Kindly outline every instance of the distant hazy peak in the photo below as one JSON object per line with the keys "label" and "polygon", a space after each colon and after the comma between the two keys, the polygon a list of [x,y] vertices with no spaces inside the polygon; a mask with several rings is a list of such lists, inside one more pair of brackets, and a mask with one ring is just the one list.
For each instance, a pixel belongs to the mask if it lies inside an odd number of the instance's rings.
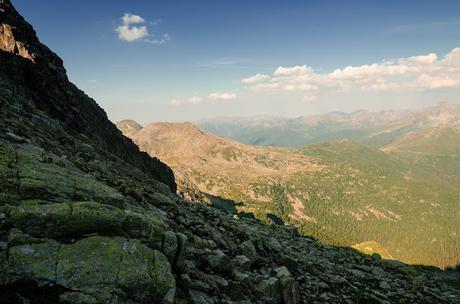
{"label": "distant hazy peak", "polygon": [[128,137],[134,134],[143,128],[143,126],[134,120],[128,119],[124,120],[122,120],[116,123],[117,128],[126,136]]}
{"label": "distant hazy peak", "polygon": [[199,127],[189,122],[182,122],[178,123],[174,122],[154,122],[147,125],[141,130],[134,135],[134,137],[140,140],[147,140],[151,138],[164,139],[180,139],[181,143],[184,144],[184,148],[186,148],[188,144],[186,143],[195,144],[201,142],[202,144],[214,142],[219,140],[220,138],[214,135],[209,134],[200,129]]}
{"label": "distant hazy peak", "polygon": [[200,128],[192,123],[188,122],[152,122],[144,128],[152,130],[156,129],[160,129],[164,131],[182,131],[187,133],[191,132],[195,132],[204,133]]}

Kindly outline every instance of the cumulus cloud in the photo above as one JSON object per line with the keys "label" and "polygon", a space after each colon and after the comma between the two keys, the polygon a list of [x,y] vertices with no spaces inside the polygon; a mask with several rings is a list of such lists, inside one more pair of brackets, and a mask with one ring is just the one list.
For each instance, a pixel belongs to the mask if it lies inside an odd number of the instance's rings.
{"label": "cumulus cloud", "polygon": [[228,102],[232,101],[238,97],[235,93],[229,93],[225,92],[223,93],[211,93],[206,97],[208,98],[204,98],[200,96],[193,96],[186,99],[175,99],[171,100],[169,104],[172,106],[189,105],[196,105],[200,104],[204,102]]}
{"label": "cumulus cloud", "polygon": [[439,88],[443,88],[459,86],[460,84],[460,79],[458,78],[454,79],[448,76],[438,75],[440,76],[435,76],[427,74],[423,74],[418,77],[416,82],[418,86],[433,89]]}
{"label": "cumulus cloud", "polygon": [[281,66],[277,68],[273,74],[276,76],[282,76],[299,75],[303,75],[308,73],[312,71],[313,70],[305,65],[302,66],[286,67]]}
{"label": "cumulus cloud", "polygon": [[436,54],[435,53],[431,53],[427,55],[415,56],[409,57],[409,61],[414,61],[412,62],[420,63],[425,64],[423,63],[429,64],[434,63],[438,58]]}
{"label": "cumulus cloud", "polygon": [[207,97],[211,100],[218,101],[229,101],[233,100],[237,98],[236,94],[232,93],[212,93]]}
{"label": "cumulus cloud", "polygon": [[252,84],[256,83],[270,79],[270,76],[263,74],[256,74],[256,75],[246,78],[242,79],[241,82],[245,84]]}
{"label": "cumulus cloud", "polygon": [[241,83],[248,84],[252,90],[274,90],[308,92],[307,99],[314,95],[310,94],[321,89],[344,91],[352,90],[373,91],[418,90],[427,90],[460,86],[460,48],[456,48],[440,59],[437,54],[433,53],[383,61],[378,63],[365,64],[360,66],[348,66],[337,69],[329,73],[317,73],[310,67],[306,65],[287,67],[280,66],[270,75],[258,74],[242,79]]}
{"label": "cumulus cloud", "polygon": [[128,13],[126,13],[120,18],[122,19],[122,23],[125,25],[135,24],[140,23],[144,23],[145,21],[143,18],[137,15],[132,14]]}
{"label": "cumulus cloud", "polygon": [[200,104],[202,101],[202,97],[198,96],[193,96],[186,99],[174,99],[170,101],[170,105],[173,106],[177,106],[186,104],[193,105]]}
{"label": "cumulus cloud", "polygon": [[126,42],[130,42],[141,41],[157,45],[163,44],[169,41],[171,37],[167,34],[163,34],[160,38],[155,38],[154,35],[150,34],[147,25],[148,23],[143,17],[129,13],[125,13],[121,18],[121,23],[115,30],[118,34],[119,39]]}
{"label": "cumulus cloud", "polygon": [[137,41],[145,37],[149,36],[149,34],[146,26],[140,26],[120,25],[116,30],[118,34],[119,39],[123,41],[130,42]]}

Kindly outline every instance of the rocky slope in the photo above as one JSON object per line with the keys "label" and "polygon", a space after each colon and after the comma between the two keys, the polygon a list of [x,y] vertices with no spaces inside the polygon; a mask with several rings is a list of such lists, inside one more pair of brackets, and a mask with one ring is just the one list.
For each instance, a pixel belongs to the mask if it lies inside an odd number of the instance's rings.
{"label": "rocky slope", "polygon": [[174,194],[175,184],[171,170],[159,161],[150,159],[117,131],[96,103],[68,82],[61,61],[37,40],[32,29],[13,8],[9,0],[0,0],[0,141],[0,302],[5,303],[304,303],[459,303],[459,296],[439,279],[443,273],[408,266],[398,262],[381,260],[378,256],[365,256],[351,249],[325,247],[308,237],[301,237],[289,226],[268,226],[252,219],[228,217],[214,208],[181,199]]}

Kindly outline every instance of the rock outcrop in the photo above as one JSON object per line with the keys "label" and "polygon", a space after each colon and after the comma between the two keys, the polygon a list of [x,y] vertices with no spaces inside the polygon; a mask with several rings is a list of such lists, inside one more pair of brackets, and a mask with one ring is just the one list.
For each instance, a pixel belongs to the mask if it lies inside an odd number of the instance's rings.
{"label": "rock outcrop", "polygon": [[354,250],[326,247],[307,237],[301,237],[290,226],[268,226],[252,219],[230,217],[211,207],[195,202],[186,201],[175,195],[175,185],[172,171],[165,165],[141,152],[112,125],[97,104],[68,82],[61,60],[38,41],[32,28],[17,13],[8,0],[0,0],[0,87],[0,303],[276,303],[459,303],[458,294],[435,277],[430,271],[360,254]]}

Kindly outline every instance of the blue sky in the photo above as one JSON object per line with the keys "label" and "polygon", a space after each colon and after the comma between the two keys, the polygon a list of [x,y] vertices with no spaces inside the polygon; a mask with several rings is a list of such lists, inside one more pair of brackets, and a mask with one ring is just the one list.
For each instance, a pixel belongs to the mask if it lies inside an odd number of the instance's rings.
{"label": "blue sky", "polygon": [[423,106],[443,101],[460,102],[460,45],[460,1],[204,1],[161,1],[139,0],[122,1],[52,0],[43,1],[13,0],[17,10],[35,27],[40,39],[63,58],[71,80],[99,103],[114,121],[124,118],[133,118],[141,122],[197,120],[204,117],[267,115],[295,116],[334,111],[354,111],[362,108],[372,110]]}

